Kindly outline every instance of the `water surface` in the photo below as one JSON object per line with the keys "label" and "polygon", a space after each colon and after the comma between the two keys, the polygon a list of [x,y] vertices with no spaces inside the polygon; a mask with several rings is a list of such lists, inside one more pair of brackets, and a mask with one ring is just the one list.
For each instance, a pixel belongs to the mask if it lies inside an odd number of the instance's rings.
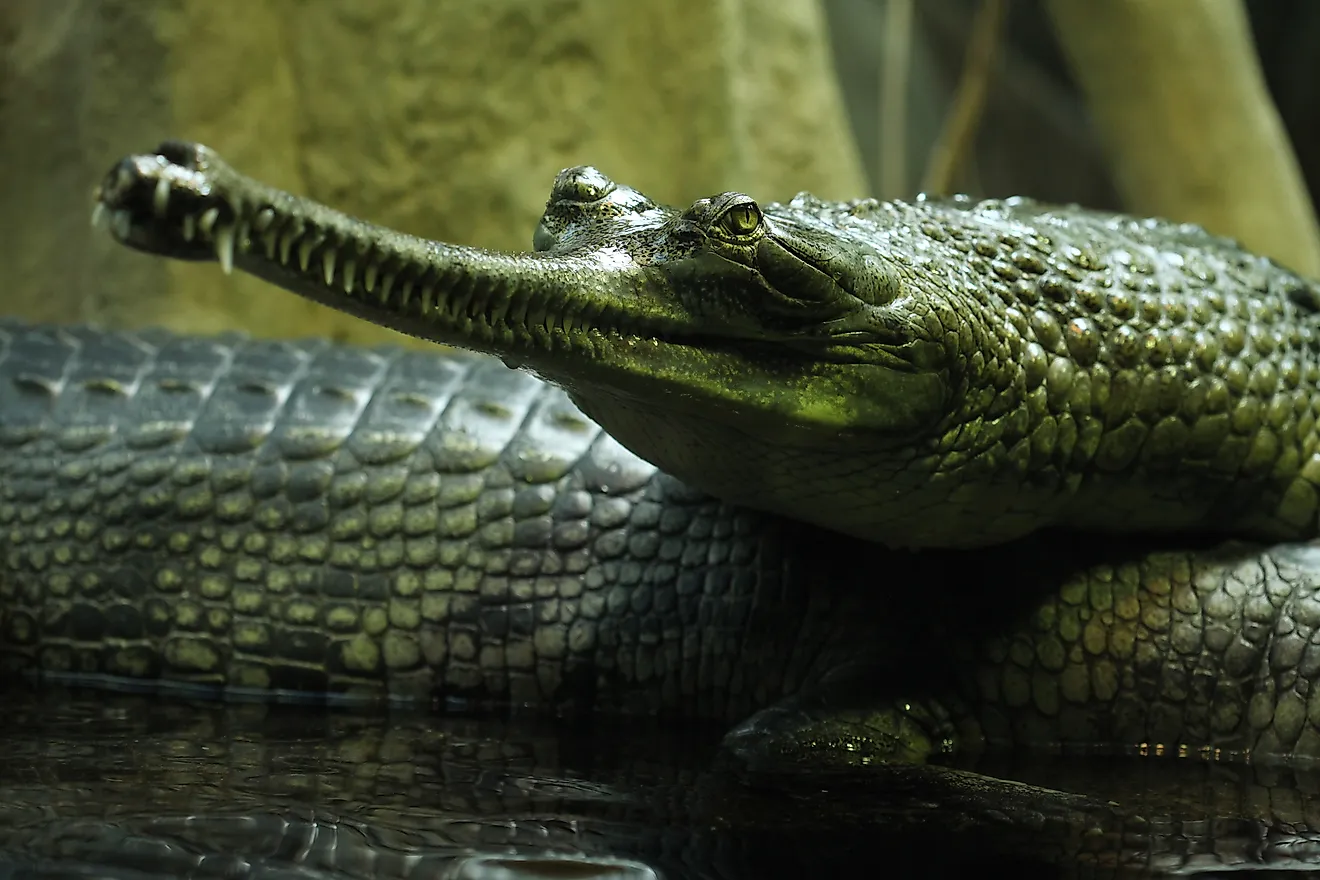
{"label": "water surface", "polygon": [[1015,876],[1137,876],[1255,870],[1311,872],[1320,862],[1320,777],[1316,773],[1163,758],[984,760],[979,769],[1037,785],[981,783],[978,777],[942,770],[865,768],[837,776],[745,771],[717,756],[718,728],[603,724],[589,727],[382,712],[368,714],[295,706],[204,704],[118,694],[18,689],[4,694],[0,725],[0,877],[229,878],[755,878],[832,876],[975,877],[1007,869]]}

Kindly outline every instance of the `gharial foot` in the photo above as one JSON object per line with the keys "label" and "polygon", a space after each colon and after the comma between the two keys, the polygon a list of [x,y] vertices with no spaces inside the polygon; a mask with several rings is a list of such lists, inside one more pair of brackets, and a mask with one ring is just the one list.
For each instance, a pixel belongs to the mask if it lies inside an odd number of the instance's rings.
{"label": "gharial foot", "polygon": [[727,759],[752,772],[818,772],[845,771],[876,764],[919,764],[950,757],[958,746],[953,726],[941,708],[897,699],[872,706],[840,708],[818,700],[793,699],[762,710],[732,729],[722,741]]}

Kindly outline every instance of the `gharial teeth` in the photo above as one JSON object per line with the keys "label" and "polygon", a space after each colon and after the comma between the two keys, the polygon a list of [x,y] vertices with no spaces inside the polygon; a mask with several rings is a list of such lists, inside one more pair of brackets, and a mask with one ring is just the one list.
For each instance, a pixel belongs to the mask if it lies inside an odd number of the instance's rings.
{"label": "gharial teeth", "polygon": [[270,232],[262,235],[261,239],[267,259],[273,260],[275,259],[278,242],[278,235],[274,232]]}
{"label": "gharial teeth", "polygon": [[211,236],[219,217],[219,213],[218,209],[213,207],[203,213],[199,221],[199,228],[202,233],[207,236]]}
{"label": "gharial teeth", "polygon": [[287,230],[284,234],[279,237],[278,245],[279,257],[279,261],[281,265],[288,265],[292,246],[297,236],[293,230]]}
{"label": "gharial teeth", "polygon": [[225,274],[231,274],[233,267],[233,263],[235,240],[235,227],[231,225],[216,229],[214,243],[217,257]]}
{"label": "gharial teeth", "polygon": [[171,190],[169,181],[164,177],[158,180],[154,190],[152,205],[154,215],[159,218],[163,218],[167,210]]}
{"label": "gharial teeth", "polygon": [[367,265],[364,271],[363,280],[363,287],[365,292],[369,294],[373,292],[375,287],[378,271],[378,267],[376,263],[372,262]]}
{"label": "gharial teeth", "polygon": [[258,211],[251,223],[251,229],[260,235],[267,259],[274,259],[279,239],[278,230],[272,229],[275,218],[274,211],[268,207]]}
{"label": "gharial teeth", "polygon": [[314,236],[308,236],[299,243],[298,252],[298,258],[301,271],[307,272],[308,270],[311,254],[318,242]]}
{"label": "gharial teeth", "polygon": [[379,297],[381,303],[387,303],[396,277],[395,273],[390,272],[384,275],[381,281]]}
{"label": "gharial teeth", "polygon": [[182,233],[185,241],[191,242],[195,239],[197,230],[196,218],[192,214],[188,214],[183,217],[182,224]]}
{"label": "gharial teeth", "polygon": [[356,263],[352,258],[345,261],[343,269],[343,289],[345,293],[352,294],[356,272]]}
{"label": "gharial teeth", "polygon": [[323,253],[322,259],[324,280],[326,285],[330,286],[333,281],[336,258],[335,252],[333,247],[328,247]]}
{"label": "gharial teeth", "polygon": [[127,240],[131,233],[132,222],[130,213],[127,210],[121,209],[113,212],[111,219],[113,233],[119,240]]}

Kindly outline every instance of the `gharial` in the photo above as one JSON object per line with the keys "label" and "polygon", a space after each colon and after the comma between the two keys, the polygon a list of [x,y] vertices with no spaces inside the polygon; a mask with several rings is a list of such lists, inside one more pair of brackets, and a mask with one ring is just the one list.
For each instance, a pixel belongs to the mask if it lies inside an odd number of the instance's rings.
{"label": "gharial", "polygon": [[[185,679],[221,687],[397,694],[403,697],[738,718],[760,711],[729,736],[737,746],[918,759],[962,742],[1145,743],[1290,756],[1320,754],[1320,733],[1308,712],[1320,621],[1320,559],[1309,545],[1195,547],[1202,535],[1299,542],[1316,533],[1316,387],[1320,380],[1320,287],[1197,228],[1015,200],[823,203],[808,196],[766,207],[731,192],[672,211],[586,167],[560,173],[529,255],[439,244],[379,228],[243,177],[205,147],[174,142],[117,164],[100,187],[98,210],[120,242],[152,254],[218,261],[384,325],[490,354],[546,377],[568,394],[480,358],[373,352],[324,345],[5,327],[1,521],[14,535],[0,594],[1,650],[10,668]],[[1057,526],[1075,537],[1035,536]]]}
{"label": "gharial", "polygon": [[177,258],[218,259],[313,299],[412,334],[496,355],[566,388],[578,406],[635,454],[717,496],[896,547],[968,547],[1001,542],[1049,525],[1120,532],[1208,530],[1283,541],[1315,535],[1320,461],[1315,422],[1320,403],[1320,286],[1193,227],[1039,206],[1030,202],[825,203],[807,196],[763,209],[745,194],[725,193],[675,212],[585,166],[558,175],[530,254],[508,255],[432,242],[377,227],[242,177],[202,146],[166,143],[155,153],[123,161],[100,189],[123,243]]}

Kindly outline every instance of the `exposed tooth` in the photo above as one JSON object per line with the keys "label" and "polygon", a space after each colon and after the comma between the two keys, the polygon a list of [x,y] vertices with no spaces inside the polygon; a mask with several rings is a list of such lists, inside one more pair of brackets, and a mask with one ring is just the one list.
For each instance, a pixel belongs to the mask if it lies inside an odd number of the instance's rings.
{"label": "exposed tooth", "polygon": [[435,294],[435,289],[434,285],[426,285],[422,287],[420,309],[423,314],[428,313],[432,310]]}
{"label": "exposed tooth", "polygon": [[192,242],[196,236],[196,218],[191,214],[186,214],[182,220],[182,234],[186,242]]}
{"label": "exposed tooth", "polygon": [[166,214],[170,195],[170,184],[168,180],[162,177],[158,180],[154,190],[152,203],[154,215],[159,218],[163,218]]}
{"label": "exposed tooth", "polygon": [[275,256],[278,240],[278,233],[271,228],[275,218],[274,212],[269,208],[263,208],[255,215],[250,226],[261,238],[266,257],[273,260]]}
{"label": "exposed tooth", "polygon": [[104,203],[98,201],[94,206],[91,215],[91,224],[94,229],[109,229],[109,218],[107,210]]}
{"label": "exposed tooth", "polygon": [[219,210],[213,207],[204,212],[201,216],[199,223],[199,228],[203,235],[211,236],[219,216]]}
{"label": "exposed tooth", "polygon": [[324,274],[324,279],[326,286],[330,286],[333,282],[334,272],[336,261],[336,255],[334,247],[327,247],[323,254],[322,258]]}
{"label": "exposed tooth", "polygon": [[379,295],[380,302],[383,304],[387,302],[396,277],[395,273],[390,272],[385,274],[381,281],[381,287]]}
{"label": "exposed tooth", "polygon": [[594,332],[593,328],[597,327],[602,323],[600,319],[601,309],[589,302],[584,304],[578,313],[575,325],[575,329],[580,329],[582,333],[590,334]]}
{"label": "exposed tooth", "polygon": [[271,226],[275,219],[275,213],[270,207],[266,207],[258,211],[253,221],[253,227],[259,233],[265,233]]}
{"label": "exposed tooth", "polygon": [[399,301],[399,306],[401,309],[407,306],[412,296],[414,284],[411,280],[406,280],[401,287]]}
{"label": "exposed tooth", "polygon": [[578,309],[574,309],[562,316],[562,325],[564,330],[568,333],[573,333],[578,329],[581,316],[581,311]]}
{"label": "exposed tooth", "polygon": [[217,257],[225,274],[231,274],[233,267],[233,263],[235,240],[235,228],[232,224],[216,230],[214,242]]}
{"label": "exposed tooth", "polygon": [[507,297],[491,307],[484,321],[492,326],[499,324],[502,320],[511,304]]}
{"label": "exposed tooth", "polygon": [[235,244],[238,253],[245,253],[250,250],[251,240],[251,226],[245,219],[238,222],[235,234]]}
{"label": "exposed tooth", "polygon": [[363,280],[363,285],[365,293],[373,293],[377,277],[378,267],[376,263],[370,262],[364,271]]}
{"label": "exposed tooth", "polygon": [[120,209],[113,212],[111,219],[113,233],[118,239],[125,240],[130,236],[132,223],[130,213],[124,209]]}
{"label": "exposed tooth", "polygon": [[301,271],[307,272],[309,267],[310,257],[318,242],[315,236],[308,236],[299,243],[298,252],[298,258]]}
{"label": "exposed tooth", "polygon": [[[491,310],[490,300],[495,298],[483,299],[473,295],[469,295],[466,300],[466,317],[473,319],[479,318],[485,312]],[[456,315],[465,310],[457,301],[458,297],[451,297],[450,311]],[[507,310],[507,296],[504,303]],[[552,317],[546,320],[553,320]]]}
{"label": "exposed tooth", "polygon": [[279,238],[278,244],[279,256],[279,262],[283,265],[288,265],[290,258],[290,252],[297,235],[295,231],[291,229],[286,231]]}
{"label": "exposed tooth", "polygon": [[504,319],[506,323],[512,326],[524,326],[527,322],[527,312],[532,301],[532,297],[518,297],[512,301],[509,308],[504,312]]}
{"label": "exposed tooth", "polygon": [[356,272],[356,262],[351,258],[345,261],[343,269],[343,288],[345,293],[352,294],[353,288]]}

